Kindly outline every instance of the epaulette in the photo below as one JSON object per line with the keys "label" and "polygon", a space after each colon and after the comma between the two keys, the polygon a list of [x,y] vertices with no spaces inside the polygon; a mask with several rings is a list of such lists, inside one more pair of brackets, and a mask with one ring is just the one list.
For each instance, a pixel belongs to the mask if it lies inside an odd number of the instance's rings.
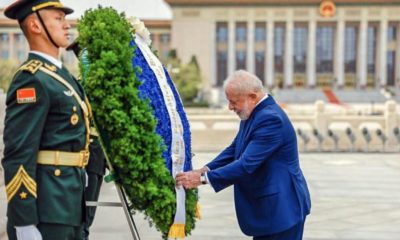
{"label": "epaulette", "polygon": [[31,74],[35,74],[43,64],[40,60],[33,59],[35,60],[31,60],[25,64],[21,66],[18,70],[19,71],[27,71],[31,73]]}

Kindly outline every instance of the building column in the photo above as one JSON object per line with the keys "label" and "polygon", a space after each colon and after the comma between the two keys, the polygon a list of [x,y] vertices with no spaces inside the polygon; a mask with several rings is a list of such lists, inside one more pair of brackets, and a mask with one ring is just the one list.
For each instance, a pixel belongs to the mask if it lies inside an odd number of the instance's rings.
{"label": "building column", "polygon": [[311,20],[310,22],[309,20],[308,31],[308,41],[307,52],[308,50],[307,59],[307,67],[306,65],[307,73],[307,83],[308,87],[315,87],[316,85],[316,22],[315,20]]}
{"label": "building column", "polygon": [[344,51],[345,44],[344,46],[345,30],[345,24],[344,20],[340,19],[339,19],[337,23],[336,41],[335,48],[335,71],[336,85],[341,89],[344,85]]}
{"label": "building column", "polygon": [[266,63],[266,73],[265,71],[266,77],[266,84],[268,88],[272,88],[274,84],[274,24],[273,20],[269,20],[267,23],[267,39],[266,44],[267,44],[266,48],[267,52],[266,50],[267,55],[265,63]]}
{"label": "building column", "polygon": [[229,21],[228,24],[228,32],[229,30],[228,37],[228,76],[232,74],[235,70],[236,69],[235,46],[235,22],[233,21]]}
{"label": "building column", "polygon": [[363,14],[362,20],[360,24],[360,29],[358,38],[358,42],[357,63],[357,77],[358,81],[357,85],[362,88],[366,87],[367,83],[367,60],[368,56],[367,54],[368,48],[367,50],[368,32],[368,23],[365,14]]}
{"label": "building column", "polygon": [[382,19],[380,23],[379,33],[378,58],[377,66],[378,72],[377,70],[379,83],[380,87],[388,85],[387,84],[387,40],[388,22],[386,19]]}
{"label": "building column", "polygon": [[293,47],[294,43],[293,38],[294,27],[293,20],[288,20],[286,23],[285,43],[285,47],[284,68],[284,86],[287,87],[291,88],[293,85]]}
{"label": "building column", "polygon": [[247,33],[247,60],[246,58],[247,67],[246,65],[247,71],[248,71],[254,74],[255,74],[255,25],[254,21],[249,21],[247,25],[248,30]]}

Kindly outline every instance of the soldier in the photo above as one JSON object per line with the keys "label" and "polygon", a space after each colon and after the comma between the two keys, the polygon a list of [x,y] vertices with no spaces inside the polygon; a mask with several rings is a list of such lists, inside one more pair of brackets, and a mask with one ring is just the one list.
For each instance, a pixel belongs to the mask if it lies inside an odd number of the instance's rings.
{"label": "soldier", "polygon": [[10,240],[42,239],[46,240],[65,239],[82,239],[82,226],[85,213],[84,200],[84,191],[86,180],[85,168],[89,158],[89,105],[83,89],[79,83],[62,64],[59,59],[60,48],[65,48],[68,44],[68,33],[70,26],[66,20],[65,15],[72,13],[72,9],[65,7],[59,0],[19,0],[7,7],[4,12],[5,16],[18,21],[30,47],[28,59],[17,71],[7,93],[5,126],[4,131],[4,156],[2,163],[4,169],[8,206],[7,214],[8,218],[7,231]]}
{"label": "soldier", "polygon": [[[91,138],[89,147],[90,155],[89,162],[86,169],[88,176],[88,182],[87,186],[85,190],[85,201],[97,202],[99,198],[100,191],[103,180],[103,177],[105,173],[105,157],[100,143],[98,139],[99,135],[96,129],[92,127],[90,133]],[[86,206],[86,219],[83,228],[83,238],[87,240],[89,235],[89,229],[93,223],[96,211],[96,206]],[[81,60],[81,50],[76,39],[73,43],[66,48],[69,51],[73,51],[77,58]],[[82,79],[83,82],[86,79]]]}

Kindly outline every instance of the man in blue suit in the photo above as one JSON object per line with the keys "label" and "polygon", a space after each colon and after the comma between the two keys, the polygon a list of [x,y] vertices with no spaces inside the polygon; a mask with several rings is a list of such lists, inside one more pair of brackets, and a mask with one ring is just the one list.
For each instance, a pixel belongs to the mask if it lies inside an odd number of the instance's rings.
{"label": "man in blue suit", "polygon": [[251,236],[256,240],[298,240],[302,239],[303,232],[306,216],[310,213],[311,201],[306,181],[300,168],[295,131],[288,117],[270,95],[264,93],[261,81],[255,76],[243,70],[235,71],[224,83],[225,94],[229,103],[229,109],[234,111],[241,119],[239,131],[231,144],[212,161],[201,169],[178,174],[175,180],[178,186],[182,185],[186,188],[193,188],[203,184],[210,184],[216,192],[234,184],[235,207],[239,224],[244,234]]}

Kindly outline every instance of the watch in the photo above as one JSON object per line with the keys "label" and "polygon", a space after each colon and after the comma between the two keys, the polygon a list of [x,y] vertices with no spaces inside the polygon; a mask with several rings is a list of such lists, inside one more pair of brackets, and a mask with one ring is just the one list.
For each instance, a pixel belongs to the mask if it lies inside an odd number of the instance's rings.
{"label": "watch", "polygon": [[207,179],[205,173],[201,173],[200,180],[201,184],[207,184]]}

